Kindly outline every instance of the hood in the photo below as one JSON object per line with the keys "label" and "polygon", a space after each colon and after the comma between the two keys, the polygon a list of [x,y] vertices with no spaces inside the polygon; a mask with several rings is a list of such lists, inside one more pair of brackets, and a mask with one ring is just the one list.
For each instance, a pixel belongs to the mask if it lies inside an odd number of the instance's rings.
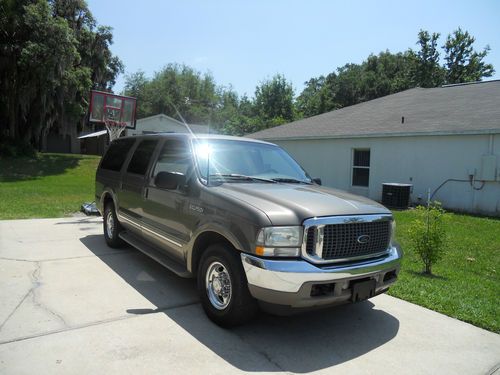
{"label": "hood", "polygon": [[344,191],[316,185],[278,183],[274,184],[266,183],[225,183],[215,188],[222,194],[226,194],[245,202],[263,211],[269,218],[273,225],[301,225],[305,219],[313,217],[347,215],[372,214],[391,213],[388,209],[378,203],[367,198],[348,193]]}

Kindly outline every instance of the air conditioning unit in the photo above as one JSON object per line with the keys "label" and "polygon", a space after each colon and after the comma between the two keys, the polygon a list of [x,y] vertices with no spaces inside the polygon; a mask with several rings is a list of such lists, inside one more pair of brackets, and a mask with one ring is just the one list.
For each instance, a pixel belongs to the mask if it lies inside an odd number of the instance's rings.
{"label": "air conditioning unit", "polygon": [[402,209],[408,208],[410,201],[410,195],[413,184],[391,183],[383,183],[382,198],[382,204],[388,207]]}

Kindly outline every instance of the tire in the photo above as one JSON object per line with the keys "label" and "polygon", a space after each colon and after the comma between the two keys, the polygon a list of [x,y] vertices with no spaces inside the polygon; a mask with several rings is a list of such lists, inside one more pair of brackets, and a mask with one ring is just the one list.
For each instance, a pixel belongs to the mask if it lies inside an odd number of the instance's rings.
{"label": "tire", "polygon": [[244,270],[239,257],[239,253],[234,249],[221,244],[217,244],[208,247],[203,254],[200,260],[197,277],[198,290],[203,308],[208,317],[216,324],[223,327],[230,327],[240,325],[252,319],[256,314],[258,310],[257,302],[250,294]]}
{"label": "tire", "polygon": [[108,203],[105,207],[103,219],[103,227],[104,237],[106,242],[108,246],[114,248],[118,248],[123,247],[126,243],[119,237],[119,233],[124,230],[117,218],[116,212],[113,204]]}

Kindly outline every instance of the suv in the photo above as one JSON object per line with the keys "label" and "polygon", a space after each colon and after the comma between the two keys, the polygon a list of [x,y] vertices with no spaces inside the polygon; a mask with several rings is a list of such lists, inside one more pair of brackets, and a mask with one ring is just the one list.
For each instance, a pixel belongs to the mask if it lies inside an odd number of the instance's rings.
{"label": "suv", "polygon": [[214,135],[170,134],[124,137],[113,141],[101,161],[96,174],[96,200],[103,217],[104,238],[109,246],[118,247],[127,243],[148,255],[181,277],[196,277],[202,305],[209,318],[219,325],[230,326],[245,322],[257,312],[259,307],[275,313],[287,313],[303,309],[360,301],[384,292],[396,281],[403,251],[394,243],[394,222],[390,211],[374,201],[320,185],[320,179],[313,179],[282,149],[275,144],[244,138]]}

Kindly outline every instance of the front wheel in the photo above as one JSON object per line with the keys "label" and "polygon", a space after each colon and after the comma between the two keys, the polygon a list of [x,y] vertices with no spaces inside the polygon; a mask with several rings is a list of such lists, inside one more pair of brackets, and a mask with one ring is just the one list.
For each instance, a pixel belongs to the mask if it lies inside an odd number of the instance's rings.
{"label": "front wheel", "polygon": [[125,243],[119,236],[119,234],[123,229],[117,218],[117,216],[113,204],[107,204],[105,207],[103,221],[103,227],[104,235],[106,242],[110,247],[115,248],[124,247]]}
{"label": "front wheel", "polygon": [[198,289],[203,307],[207,315],[212,321],[221,326],[226,327],[234,326],[242,324],[251,319],[256,313],[258,309],[256,300],[250,295],[243,267],[237,251],[224,245],[213,245],[206,249],[202,256],[198,270]]}

